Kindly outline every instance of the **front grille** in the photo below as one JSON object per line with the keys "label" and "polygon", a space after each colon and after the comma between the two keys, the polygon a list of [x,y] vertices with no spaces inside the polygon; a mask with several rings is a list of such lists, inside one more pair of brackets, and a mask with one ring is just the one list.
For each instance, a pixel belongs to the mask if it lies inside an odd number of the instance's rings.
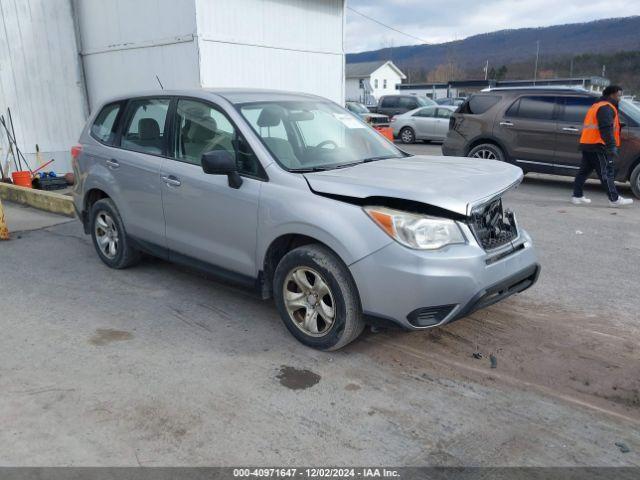
{"label": "front grille", "polygon": [[383,124],[387,124],[389,123],[389,119],[386,117],[370,117],[369,122],[369,123],[374,125]]}
{"label": "front grille", "polygon": [[469,225],[478,242],[486,250],[491,250],[500,247],[513,241],[518,235],[515,219],[513,212],[508,210],[504,211],[501,198],[475,209],[472,213],[469,221]]}

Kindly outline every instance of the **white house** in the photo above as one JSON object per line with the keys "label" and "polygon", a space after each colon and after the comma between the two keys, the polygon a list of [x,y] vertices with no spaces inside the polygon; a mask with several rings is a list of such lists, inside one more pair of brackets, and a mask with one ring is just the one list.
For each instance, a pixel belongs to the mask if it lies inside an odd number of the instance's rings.
{"label": "white house", "polygon": [[[69,171],[69,149],[76,141],[87,116],[104,98],[122,93],[159,88],[158,78],[165,89],[211,87],[235,87],[268,88],[299,91],[321,95],[338,103],[344,103],[344,50],[345,0],[22,0],[14,2],[0,2],[0,16],[5,27],[0,32],[0,115],[10,106],[19,145],[29,160],[34,163],[35,144],[39,145],[43,161],[55,157],[54,170],[60,173]],[[1,162],[6,152],[6,138],[0,131]]]}
{"label": "white house", "polygon": [[382,61],[351,63],[346,63],[345,76],[346,80],[345,85],[345,95],[347,100],[356,101],[366,104],[375,104],[382,95],[397,93],[396,86],[406,79],[405,74],[391,61],[380,60]]}

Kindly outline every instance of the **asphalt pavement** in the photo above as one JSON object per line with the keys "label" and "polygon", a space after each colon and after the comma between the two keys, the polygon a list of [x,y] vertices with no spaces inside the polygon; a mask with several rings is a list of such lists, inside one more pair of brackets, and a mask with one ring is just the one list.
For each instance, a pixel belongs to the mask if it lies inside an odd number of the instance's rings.
{"label": "asphalt pavement", "polygon": [[[625,210],[610,210],[597,184],[587,186],[595,204],[586,208],[569,204],[571,179],[527,175],[523,184],[504,199],[533,237],[544,269],[538,284],[526,292],[444,328],[425,332],[370,332],[340,352],[322,353],[303,347],[286,332],[272,303],[160,260],[147,258],[139,266],[123,271],[110,270],[99,261],[79,222],[8,206],[13,240],[0,243],[0,390],[0,465],[148,466],[209,465],[543,465],[640,466],[640,331],[639,312],[640,204]],[[407,150],[438,154],[438,145],[413,145]],[[19,226],[27,214],[40,218],[32,231]],[[625,454],[617,443],[629,447]]]}

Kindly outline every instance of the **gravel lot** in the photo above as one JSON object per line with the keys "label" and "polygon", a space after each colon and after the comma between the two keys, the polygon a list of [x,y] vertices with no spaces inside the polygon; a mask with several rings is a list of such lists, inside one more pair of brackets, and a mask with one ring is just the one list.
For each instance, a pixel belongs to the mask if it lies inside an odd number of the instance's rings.
{"label": "gravel lot", "polygon": [[[319,353],[299,345],[285,330],[272,304],[167,263],[149,258],[133,270],[112,271],[101,264],[77,221],[28,211],[35,219],[29,232],[23,208],[5,204],[14,240],[0,244],[0,323],[3,334],[0,338],[0,465],[301,465],[640,465],[640,299],[638,295],[640,250],[640,205],[623,211],[606,208],[606,198],[595,183],[588,188],[594,203],[589,209],[570,205],[571,179],[528,175],[522,185],[505,199],[538,246],[543,272],[534,289],[441,329],[415,333],[390,332],[370,333],[338,353]],[[414,145],[406,148],[416,153],[439,154],[438,145]],[[623,454],[615,442],[624,443],[630,451]],[[496,358],[498,368],[491,368],[490,354]]]}

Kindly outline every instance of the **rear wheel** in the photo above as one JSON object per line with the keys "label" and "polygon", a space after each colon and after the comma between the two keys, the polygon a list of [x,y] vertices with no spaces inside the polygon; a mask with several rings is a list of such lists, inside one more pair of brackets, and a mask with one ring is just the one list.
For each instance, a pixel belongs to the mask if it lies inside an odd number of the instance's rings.
{"label": "rear wheel", "polygon": [[358,337],[365,328],[356,287],[347,268],[337,256],[321,245],[306,245],[292,250],[283,257],[276,269],[274,277],[274,293],[276,304],[282,319],[290,333],[302,343],[310,347],[322,350],[338,350]]}
{"label": "rear wheel", "polygon": [[99,257],[107,266],[117,269],[122,269],[133,265],[140,260],[140,253],[132,247],[127,237],[123,222],[117,209],[112,200],[107,198],[96,201],[91,208],[91,233],[94,246]]}
{"label": "rear wheel", "polygon": [[414,143],[416,139],[414,130],[412,128],[408,127],[404,127],[400,132],[399,136],[402,142],[406,144],[410,144]]}
{"label": "rear wheel", "polygon": [[633,170],[630,177],[631,188],[634,195],[638,198],[640,198],[640,164],[638,164]]}
{"label": "rear wheel", "polygon": [[488,143],[484,143],[486,144],[481,144],[474,147],[470,150],[467,156],[469,157],[476,158],[501,161],[505,161],[505,156],[502,150],[498,146]]}

